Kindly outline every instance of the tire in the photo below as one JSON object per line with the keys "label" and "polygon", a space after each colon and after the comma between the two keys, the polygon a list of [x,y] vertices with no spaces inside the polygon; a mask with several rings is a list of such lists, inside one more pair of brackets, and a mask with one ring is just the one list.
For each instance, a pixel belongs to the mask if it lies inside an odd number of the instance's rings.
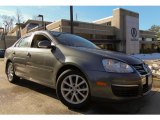
{"label": "tire", "polygon": [[15,75],[14,66],[12,62],[9,62],[7,65],[6,73],[7,75],[8,80],[10,83],[14,83],[18,81],[20,78],[19,77]]}
{"label": "tire", "polygon": [[90,91],[88,83],[86,79],[83,74],[77,71],[73,70],[66,70],[60,75],[57,81],[56,88],[56,92],[58,97],[63,104],[70,108],[77,109],[79,109],[87,107],[89,105],[90,97]]}

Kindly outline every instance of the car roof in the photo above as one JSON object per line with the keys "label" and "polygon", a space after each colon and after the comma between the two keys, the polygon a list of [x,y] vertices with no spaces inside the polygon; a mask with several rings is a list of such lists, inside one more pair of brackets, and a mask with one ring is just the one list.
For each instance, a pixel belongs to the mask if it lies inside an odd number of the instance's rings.
{"label": "car roof", "polygon": [[36,31],[28,33],[22,36],[23,37],[29,36],[33,34],[42,33],[50,33],[54,36],[57,37],[62,34],[69,34],[71,33],[61,32],[56,31],[44,30],[38,30],[40,31]]}

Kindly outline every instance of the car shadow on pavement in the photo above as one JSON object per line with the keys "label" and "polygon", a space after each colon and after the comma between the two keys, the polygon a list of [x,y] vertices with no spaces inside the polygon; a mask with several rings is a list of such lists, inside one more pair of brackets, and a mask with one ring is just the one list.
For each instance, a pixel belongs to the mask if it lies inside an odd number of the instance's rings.
{"label": "car shadow on pavement", "polygon": [[92,106],[86,111],[81,111],[82,114],[160,114],[160,101],[159,103],[160,97],[160,92],[156,91],[151,91],[148,95],[141,98],[129,101],[121,102],[118,103],[114,102],[115,103],[99,102],[94,104],[93,102]]}
{"label": "car shadow on pavement", "polygon": [[[69,109],[69,110],[77,112],[83,114],[160,114],[160,101],[159,103],[160,97],[160,92],[152,90],[148,95],[141,98],[130,101],[122,102],[119,103],[115,102],[114,103],[110,102],[91,102],[91,104],[88,108],[80,110],[76,109]],[[26,80],[21,80],[15,84],[23,87],[28,88],[42,94],[46,95],[55,99],[58,99],[56,95],[56,93],[55,89],[49,88],[39,84]]]}
{"label": "car shadow on pavement", "polygon": [[90,107],[87,111],[81,111],[82,114],[138,114],[138,113],[141,108],[142,106],[143,108],[143,104],[138,104],[136,101],[135,104],[132,100],[132,102],[118,103],[113,102],[115,103],[108,102],[110,103],[106,102],[98,103],[97,102],[92,104],[95,104],[91,106]]}
{"label": "car shadow on pavement", "polygon": [[55,99],[58,99],[56,95],[56,93],[55,89],[50,88],[37,83],[27,80],[21,79],[23,80],[20,80],[14,84],[21,86],[32,90],[42,94],[46,95]]}

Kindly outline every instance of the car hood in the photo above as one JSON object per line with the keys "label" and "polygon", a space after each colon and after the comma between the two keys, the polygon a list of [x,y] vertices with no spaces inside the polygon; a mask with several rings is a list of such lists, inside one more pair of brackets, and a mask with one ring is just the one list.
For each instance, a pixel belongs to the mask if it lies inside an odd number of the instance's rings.
{"label": "car hood", "polygon": [[94,54],[98,55],[105,59],[105,58],[109,58],[119,60],[131,65],[136,64],[142,64],[143,62],[143,61],[135,57],[128,55],[127,55],[123,53],[110,51],[106,50],[98,49],[92,49],[80,47],[75,47],[75,49],[82,51],[83,51]]}

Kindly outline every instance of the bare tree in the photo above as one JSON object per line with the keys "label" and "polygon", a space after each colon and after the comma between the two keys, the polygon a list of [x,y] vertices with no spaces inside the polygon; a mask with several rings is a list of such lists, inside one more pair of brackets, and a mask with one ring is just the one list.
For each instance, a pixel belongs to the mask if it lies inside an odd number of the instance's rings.
{"label": "bare tree", "polygon": [[16,20],[18,27],[19,31],[18,29],[17,38],[18,40],[21,36],[21,35],[20,22],[21,24],[23,20],[23,16],[20,10],[18,9],[17,8],[16,15]]}
{"label": "bare tree", "polygon": [[150,29],[148,30],[156,33],[158,38],[160,38],[160,26],[158,25],[152,25]]}
{"label": "bare tree", "polygon": [[15,22],[15,17],[6,15],[2,15],[2,19],[5,29],[6,32],[9,32],[12,28],[13,30],[14,20]]}
{"label": "bare tree", "polygon": [[[2,39],[3,30],[1,29],[0,29],[0,37],[1,35],[0,40]],[[0,21],[0,28],[2,28],[2,25]]]}
{"label": "bare tree", "polygon": [[18,9],[17,8],[16,15],[16,21],[18,24],[22,23],[23,19],[23,16],[20,10]]}

